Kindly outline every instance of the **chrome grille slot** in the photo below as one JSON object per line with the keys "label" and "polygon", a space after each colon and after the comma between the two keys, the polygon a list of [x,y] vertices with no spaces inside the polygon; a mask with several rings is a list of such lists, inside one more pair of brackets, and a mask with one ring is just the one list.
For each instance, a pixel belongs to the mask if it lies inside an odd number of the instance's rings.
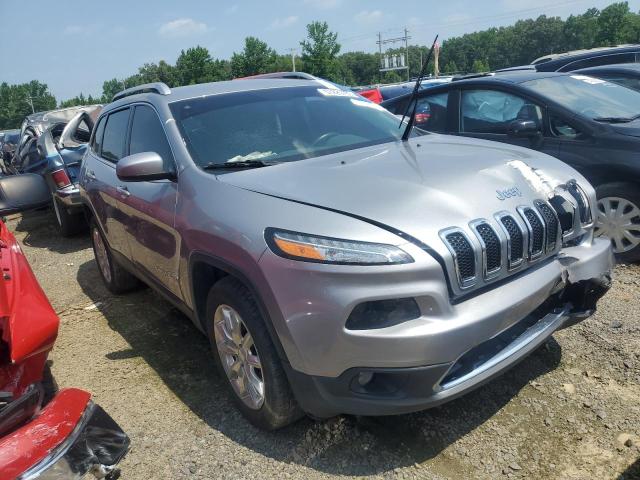
{"label": "chrome grille slot", "polygon": [[510,270],[522,265],[524,258],[525,243],[524,232],[516,221],[511,215],[506,214],[499,217],[499,220],[507,236],[507,253],[508,267]]}
{"label": "chrome grille slot", "polygon": [[539,215],[539,214],[529,207],[520,207],[518,210],[523,219],[526,223],[529,235],[529,259],[534,260],[542,256],[544,252],[545,238],[545,229],[543,221]]}
{"label": "chrome grille slot", "polygon": [[543,201],[539,200],[535,202],[536,208],[541,215],[545,224],[546,234],[546,250],[548,253],[552,252],[556,249],[559,229],[559,221],[553,209]]}
{"label": "chrome grille slot", "polygon": [[574,218],[576,214],[575,208],[571,203],[561,195],[554,195],[549,201],[555,211],[559,221],[563,237],[570,235],[574,229]]}
{"label": "chrome grille slot", "polygon": [[444,238],[447,245],[453,256],[458,282],[461,288],[468,288],[475,283],[476,275],[476,262],[474,249],[464,233],[460,231],[455,231],[445,234]]}
{"label": "chrome grille slot", "polygon": [[500,239],[492,227],[485,221],[480,221],[471,225],[477,235],[482,247],[482,254],[483,274],[485,279],[493,277],[500,271],[502,264],[502,247]]}
{"label": "chrome grille slot", "polygon": [[585,193],[579,185],[576,182],[572,181],[566,184],[566,188],[567,190],[575,200],[578,206],[581,224],[584,225],[592,223],[592,216],[591,211],[587,197]]}

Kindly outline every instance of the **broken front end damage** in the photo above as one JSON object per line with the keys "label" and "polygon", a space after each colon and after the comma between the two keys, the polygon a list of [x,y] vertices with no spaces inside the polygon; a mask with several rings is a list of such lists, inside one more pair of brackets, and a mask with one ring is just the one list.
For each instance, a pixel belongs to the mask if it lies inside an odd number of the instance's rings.
{"label": "broken front end damage", "polygon": [[119,471],[116,466],[127,453],[129,446],[129,438],[108,414],[100,407],[92,402],[89,393],[78,389],[67,389],[59,392],[40,414],[28,423],[0,440],[0,477],[4,480],[26,480],[30,479],[51,480],[62,480],[86,478],[85,475],[98,479],[115,479],[119,477]]}
{"label": "broken front end damage", "polygon": [[[559,300],[571,305],[568,319],[564,323],[561,328],[569,327],[589,317],[595,313],[597,303],[610,288],[612,284],[611,275],[614,263],[613,253],[608,239],[598,238],[593,240],[591,247],[579,246],[565,249],[560,255],[558,261],[567,269],[562,272],[562,283],[564,288],[558,295]],[[584,261],[586,256],[589,261]]]}

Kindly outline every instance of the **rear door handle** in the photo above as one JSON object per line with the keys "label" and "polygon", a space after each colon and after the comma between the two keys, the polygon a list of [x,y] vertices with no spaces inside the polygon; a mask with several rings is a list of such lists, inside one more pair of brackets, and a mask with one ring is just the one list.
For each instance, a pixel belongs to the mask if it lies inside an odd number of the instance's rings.
{"label": "rear door handle", "polygon": [[96,180],[96,178],[95,174],[93,170],[86,170],[85,173],[86,178],[90,179],[91,180]]}
{"label": "rear door handle", "polygon": [[117,186],[116,189],[117,192],[122,195],[126,197],[130,196],[131,194],[128,190],[126,186]]}

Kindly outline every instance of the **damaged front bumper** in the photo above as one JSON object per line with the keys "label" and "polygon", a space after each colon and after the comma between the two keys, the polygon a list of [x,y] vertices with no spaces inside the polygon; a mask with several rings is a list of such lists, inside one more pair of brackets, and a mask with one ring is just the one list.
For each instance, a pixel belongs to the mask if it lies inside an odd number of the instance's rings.
{"label": "damaged front bumper", "polygon": [[548,339],[554,332],[583,320],[594,313],[598,301],[611,286],[612,254],[608,240],[596,239],[592,244],[567,248],[554,260],[529,271],[525,276],[455,306],[456,315],[433,321],[418,319],[395,328],[356,333],[367,336],[370,344],[375,340],[381,347],[369,347],[380,358],[397,347],[396,359],[410,351],[417,342],[416,352],[430,358],[437,352],[439,357],[421,364],[396,366],[390,361],[385,365],[364,364],[352,366],[335,377],[303,374],[285,363],[285,368],[298,402],[305,411],[316,417],[325,418],[341,413],[363,415],[386,415],[407,413],[434,407],[463,395],[493,379],[525,358]]}
{"label": "damaged front bumper", "polygon": [[108,479],[115,479],[119,477],[117,465],[127,453],[129,446],[129,438],[103,409],[91,401],[89,393],[76,389],[67,389],[59,392],[53,400],[35,417],[31,421],[0,440],[0,477],[4,480],[28,480],[32,479],[47,480],[63,480],[87,478]]}

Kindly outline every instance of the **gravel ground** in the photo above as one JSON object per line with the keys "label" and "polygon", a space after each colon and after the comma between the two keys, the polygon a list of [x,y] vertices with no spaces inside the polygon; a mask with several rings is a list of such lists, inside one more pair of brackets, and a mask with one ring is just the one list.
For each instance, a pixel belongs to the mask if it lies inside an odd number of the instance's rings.
{"label": "gravel ground", "polygon": [[102,286],[87,236],[64,240],[56,233],[51,212],[40,212],[9,220],[41,284],[61,318],[60,335],[51,356],[53,373],[61,386],[75,386],[89,390],[131,437],[132,449],[122,464],[123,479],[182,478],[309,478],[349,477],[450,479],[467,478],[503,478],[628,479],[640,477],[640,266],[617,266],[613,288],[601,302],[598,314],[579,325],[557,333],[542,348],[502,377],[460,399],[426,412],[396,417],[370,418],[340,417],[322,423],[305,419],[279,432],[267,433],[255,429],[238,414],[212,365],[207,341],[185,317],[149,289],[115,298]]}

